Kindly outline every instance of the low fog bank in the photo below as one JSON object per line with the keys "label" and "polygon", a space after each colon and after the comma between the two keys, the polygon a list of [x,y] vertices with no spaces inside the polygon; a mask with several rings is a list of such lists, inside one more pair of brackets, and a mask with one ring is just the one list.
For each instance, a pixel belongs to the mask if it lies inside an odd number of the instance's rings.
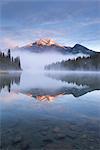
{"label": "low fog bank", "polygon": [[70,70],[47,70],[46,69],[45,74],[52,74],[63,75],[67,75],[65,74],[69,75],[67,74],[76,75],[80,75],[80,76],[85,74],[86,75],[91,75],[89,76],[95,75],[99,75],[100,73],[100,71],[91,71],[77,70],[74,71]]}
{"label": "low fog bank", "polygon": [[28,52],[28,50],[26,51],[18,51],[20,50],[16,51],[18,50],[13,51],[15,50],[11,51],[11,52],[14,57],[19,56],[20,56],[21,61],[22,69],[26,71],[26,70],[29,71],[35,70],[36,71],[43,71],[45,65],[51,64],[51,63],[60,61],[69,59],[69,58],[71,59],[76,58],[80,56],[82,57],[85,56],[87,57],[87,55],[80,54],[72,55],[64,55],[56,52],[48,53],[38,53]]}

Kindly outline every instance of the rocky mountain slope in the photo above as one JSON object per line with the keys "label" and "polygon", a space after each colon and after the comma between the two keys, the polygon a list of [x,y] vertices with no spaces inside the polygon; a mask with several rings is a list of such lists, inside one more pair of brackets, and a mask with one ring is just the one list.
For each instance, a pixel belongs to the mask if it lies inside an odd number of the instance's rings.
{"label": "rocky mountain slope", "polygon": [[30,51],[36,53],[38,53],[49,52],[47,53],[51,52],[49,53],[54,52],[58,52],[62,54],[77,54],[82,53],[80,54],[90,55],[95,54],[95,51],[93,51],[79,44],[77,44],[73,47],[69,47],[63,46],[54,41],[55,40],[49,39],[42,39],[38,40],[25,46],[19,48],[22,50],[25,50]]}

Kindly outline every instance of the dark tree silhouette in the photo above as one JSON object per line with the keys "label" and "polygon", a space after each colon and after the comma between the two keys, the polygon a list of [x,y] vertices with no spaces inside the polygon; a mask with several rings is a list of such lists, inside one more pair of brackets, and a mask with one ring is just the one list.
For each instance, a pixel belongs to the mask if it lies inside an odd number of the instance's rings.
{"label": "dark tree silhouette", "polygon": [[9,48],[8,50],[8,57],[10,60],[11,57],[11,53]]}
{"label": "dark tree silhouette", "polygon": [[50,64],[50,65],[45,66],[45,69],[48,70],[84,70],[89,71],[94,70],[92,71],[97,71],[99,70],[100,72],[100,53],[97,53],[88,57],[82,57],[84,58],[79,57],[75,59],[70,60],[70,59],[66,61],[59,62]]}
{"label": "dark tree silhouette", "polygon": [[18,57],[15,58],[11,57],[11,52],[9,48],[6,56],[3,51],[3,54],[1,51],[0,53],[0,70],[21,70],[21,67],[20,58]]}

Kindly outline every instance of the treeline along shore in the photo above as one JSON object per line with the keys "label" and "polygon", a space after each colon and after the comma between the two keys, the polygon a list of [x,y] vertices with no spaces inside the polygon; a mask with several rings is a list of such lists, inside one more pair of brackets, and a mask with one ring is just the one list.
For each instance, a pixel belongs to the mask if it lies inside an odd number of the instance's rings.
{"label": "treeline along shore", "polygon": [[9,71],[13,71],[11,70],[16,71],[21,71],[22,70],[21,66],[20,57],[13,58],[15,57],[11,56],[11,51],[9,48],[7,54],[5,54],[5,53],[0,51],[0,72]]}
{"label": "treeline along shore", "polygon": [[100,71],[100,53],[96,53],[93,55],[91,55],[87,57],[80,57],[72,59],[69,59],[64,61],[53,63],[49,65],[47,65],[45,66],[45,70],[66,70],[79,71],[77,70],[82,71]]}

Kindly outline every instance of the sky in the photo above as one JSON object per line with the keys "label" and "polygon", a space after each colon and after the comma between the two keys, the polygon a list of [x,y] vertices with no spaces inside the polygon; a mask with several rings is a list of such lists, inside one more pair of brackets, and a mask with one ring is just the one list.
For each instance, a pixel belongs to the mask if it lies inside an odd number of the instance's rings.
{"label": "sky", "polygon": [[41,38],[49,38],[53,39],[59,43],[60,44],[62,44],[66,46],[74,46],[76,43],[81,44],[91,49],[96,51],[100,51],[100,0],[1,0],[0,3],[0,49],[8,48],[12,48],[16,46],[22,46],[35,41]]}

